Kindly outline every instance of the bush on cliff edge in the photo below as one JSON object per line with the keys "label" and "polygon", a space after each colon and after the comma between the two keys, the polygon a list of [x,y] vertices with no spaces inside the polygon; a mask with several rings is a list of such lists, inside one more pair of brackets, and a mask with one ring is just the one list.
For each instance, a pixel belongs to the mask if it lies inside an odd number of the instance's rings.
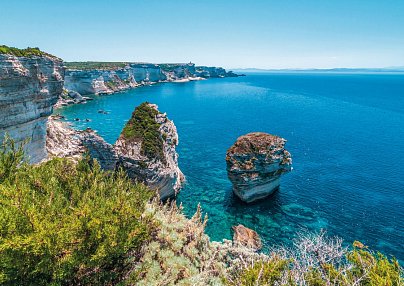
{"label": "bush on cliff edge", "polygon": [[0,150],[0,285],[97,285],[114,284],[114,281],[120,280],[122,271],[128,266],[126,258],[138,255],[140,248],[149,238],[151,227],[147,219],[142,216],[146,202],[151,198],[151,192],[142,184],[133,184],[121,171],[113,175],[101,171],[98,163],[84,159],[75,164],[65,159],[53,159],[36,167],[22,163],[23,155],[22,148],[14,145],[10,139],[6,138]]}

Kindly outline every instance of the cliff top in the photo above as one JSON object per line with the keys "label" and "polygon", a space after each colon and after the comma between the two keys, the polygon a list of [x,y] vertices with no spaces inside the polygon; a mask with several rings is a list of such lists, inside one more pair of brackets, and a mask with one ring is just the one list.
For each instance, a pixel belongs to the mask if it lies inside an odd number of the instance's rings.
{"label": "cliff top", "polygon": [[159,66],[162,70],[167,71],[172,71],[177,68],[181,67],[194,66],[194,63],[162,63],[158,64],[142,62],[112,62],[90,61],[86,61],[82,62],[76,61],[78,62],[65,62],[66,68],[72,70],[116,70],[124,68],[129,65],[133,67],[140,66],[152,67]]}
{"label": "cliff top", "polygon": [[88,70],[92,70],[96,69],[103,70],[114,70],[124,68],[129,63],[125,62],[104,62],[90,61],[87,61],[83,62],[65,62],[65,65],[67,69]]}
{"label": "cliff top", "polygon": [[229,148],[227,152],[228,154],[253,153],[259,153],[268,151],[272,146],[279,147],[283,146],[286,140],[280,137],[266,133],[258,132],[254,132],[239,137],[234,145]]}
{"label": "cliff top", "polygon": [[13,55],[19,57],[29,57],[38,56],[40,57],[45,56],[57,59],[59,59],[59,58],[55,56],[40,50],[37,46],[33,48],[29,47],[24,49],[19,49],[14,47],[10,47],[5,45],[0,45],[0,54],[4,54]]}

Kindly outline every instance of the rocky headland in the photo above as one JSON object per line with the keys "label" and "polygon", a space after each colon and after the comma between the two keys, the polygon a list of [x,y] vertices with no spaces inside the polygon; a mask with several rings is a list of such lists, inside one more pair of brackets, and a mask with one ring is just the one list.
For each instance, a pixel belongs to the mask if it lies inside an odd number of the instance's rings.
{"label": "rocky headland", "polygon": [[64,75],[65,69],[62,60],[56,57],[35,49],[17,50],[8,50],[8,53],[0,53],[0,138],[4,138],[6,133],[18,143],[28,141],[25,146],[30,162],[35,163],[39,162],[47,157],[45,145],[46,137],[46,125],[48,116],[52,113],[54,105],[62,93],[64,81]]}
{"label": "rocky headland", "polygon": [[184,176],[178,166],[178,155],[175,149],[179,141],[176,127],[172,121],[168,119],[166,114],[159,111],[156,105],[148,103],[143,103],[135,109],[130,120],[128,121],[121,134],[114,146],[115,150],[119,157],[118,166],[123,167],[131,178],[144,182],[148,186],[159,191],[160,198],[165,199],[175,196],[181,187],[184,180]]}
{"label": "rocky headland", "polygon": [[144,103],[137,107],[114,145],[108,143],[94,131],[90,129],[79,131],[71,129],[65,122],[59,121],[57,117],[51,117],[48,124],[46,147],[50,156],[70,158],[76,160],[87,154],[98,161],[102,169],[112,171],[122,168],[131,179],[142,182],[150,188],[158,191],[160,198],[164,200],[175,196],[180,189],[185,178],[178,166],[178,155],[175,149],[179,142],[177,131],[173,122],[167,118],[167,115],[160,112],[155,104]]}
{"label": "rocky headland", "polygon": [[234,144],[227,150],[226,159],[228,176],[233,185],[233,191],[240,199],[248,203],[264,198],[273,193],[280,185],[280,181],[281,175],[291,170],[292,159],[290,153],[284,148],[286,140],[280,137],[260,132],[256,132],[247,134],[238,138]]}

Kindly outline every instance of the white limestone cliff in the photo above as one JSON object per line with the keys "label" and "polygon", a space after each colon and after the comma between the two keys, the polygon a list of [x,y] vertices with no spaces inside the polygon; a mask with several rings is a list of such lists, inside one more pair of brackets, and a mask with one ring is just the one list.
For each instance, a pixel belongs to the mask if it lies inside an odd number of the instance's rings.
{"label": "white limestone cliff", "polygon": [[52,112],[53,106],[57,101],[63,90],[64,76],[64,68],[62,60],[47,54],[24,57],[19,57],[7,54],[0,54],[0,140],[3,139],[6,133],[18,143],[28,140],[25,148],[30,162],[35,163],[39,162],[47,157],[45,145],[46,137],[46,126],[47,118]]}

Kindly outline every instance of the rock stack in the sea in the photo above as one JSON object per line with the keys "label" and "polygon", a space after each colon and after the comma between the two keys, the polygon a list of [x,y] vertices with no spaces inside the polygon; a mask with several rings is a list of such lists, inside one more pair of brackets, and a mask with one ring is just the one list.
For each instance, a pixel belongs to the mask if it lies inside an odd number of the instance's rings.
{"label": "rock stack in the sea", "polygon": [[266,197],[274,192],[280,185],[280,179],[281,175],[291,170],[292,159],[290,153],[284,148],[286,140],[280,137],[260,132],[256,132],[247,134],[238,138],[234,145],[229,148],[226,155],[227,168],[228,176],[233,185],[233,191],[240,199],[246,202],[252,202]]}
{"label": "rock stack in the sea", "polygon": [[57,101],[63,90],[64,76],[64,65],[61,59],[45,53],[37,49],[30,49],[22,50],[1,46],[0,55],[0,143],[6,133],[17,143],[28,141],[24,147],[31,163],[36,163],[46,158],[47,154],[45,146],[46,136],[46,124],[48,116],[52,113],[53,106]]}
{"label": "rock stack in the sea", "polygon": [[165,114],[159,112],[156,105],[147,103],[143,103],[135,109],[130,120],[128,121],[115,145],[115,149],[119,159],[118,163],[127,173],[129,177],[143,182],[151,188],[158,190],[161,199],[164,199],[175,196],[181,187],[184,180],[184,176],[178,166],[178,155],[175,149],[178,143],[178,136],[176,128],[173,122],[169,120]]}
{"label": "rock stack in the sea", "polygon": [[151,188],[157,190],[162,200],[175,196],[184,181],[184,176],[178,166],[178,156],[176,149],[178,142],[178,136],[176,128],[173,122],[169,120],[165,114],[159,112],[155,104],[144,103],[136,108],[117,141],[114,145],[109,144],[93,130],[76,131],[68,127],[66,123],[51,118],[48,123],[48,130],[47,147],[50,155],[61,157],[80,158],[84,153],[88,153],[91,158],[97,159],[102,169],[113,171],[120,167],[124,169],[130,178],[144,183]]}

